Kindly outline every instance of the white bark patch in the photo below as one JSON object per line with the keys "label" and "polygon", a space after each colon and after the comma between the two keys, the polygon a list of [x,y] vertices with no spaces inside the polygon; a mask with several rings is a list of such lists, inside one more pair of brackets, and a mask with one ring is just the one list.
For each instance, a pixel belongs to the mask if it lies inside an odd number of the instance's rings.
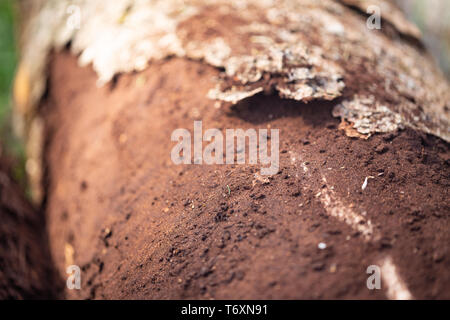
{"label": "white bark patch", "polygon": [[[72,41],[72,52],[78,56],[81,65],[91,64],[98,75],[100,85],[110,81],[116,73],[144,70],[150,61],[176,56],[199,60],[225,70],[224,76],[217,80],[220,86],[208,96],[214,99],[235,103],[257,93],[269,86],[277,91],[281,97],[306,102],[316,99],[332,100],[341,96],[345,86],[343,78],[357,76],[344,68],[346,64],[355,65],[365,61],[370,73],[385,80],[374,83],[363,89],[370,93],[382,91],[394,98],[392,103],[386,103],[375,97],[350,97],[334,110],[334,114],[353,123],[355,129],[364,134],[393,131],[406,126],[411,126],[450,141],[449,110],[450,92],[448,83],[435,68],[431,59],[426,58],[420,51],[399,41],[395,42],[382,34],[367,30],[363,17],[352,14],[339,1],[291,0],[271,1],[250,0],[244,1],[212,0],[199,1],[191,0],[117,0],[112,3],[101,0],[35,0],[41,5],[30,8],[31,18],[24,32],[21,65],[25,65],[30,76],[31,90],[30,105],[36,105],[45,89],[45,68],[49,52]],[[237,25],[231,25],[225,30],[221,29],[222,16],[208,18],[209,35],[181,23],[211,10],[207,5],[218,7],[217,12],[224,12],[241,20]],[[376,0],[388,20],[403,34],[419,38],[416,28],[407,22],[396,8],[384,0]],[[68,21],[67,7],[75,5],[81,22],[74,29]],[[371,1],[339,0],[346,4],[365,8]],[[307,38],[317,38],[313,45]],[[192,34],[202,34],[196,38]],[[230,79],[234,87],[230,88]]]}
{"label": "white bark patch", "polygon": [[392,300],[409,300],[413,299],[413,297],[406,285],[398,273],[397,268],[393,262],[391,257],[389,256],[383,260],[380,265],[381,269],[381,275],[384,284],[387,288],[387,297]]}
{"label": "white bark patch", "polygon": [[350,100],[345,100],[334,108],[332,112],[333,116],[343,118],[353,123],[353,127],[360,133],[365,135],[377,132],[389,132],[404,128],[405,123],[400,114],[392,112],[386,105],[379,104],[374,96],[362,97],[356,95]]}
{"label": "white bark patch", "polygon": [[246,91],[242,91],[234,89],[234,88],[231,90],[226,92],[222,92],[222,91],[216,88],[215,89],[211,89],[208,93],[208,97],[211,99],[215,99],[235,104],[241,100],[252,96],[263,91],[263,88],[257,88],[253,90]]}
{"label": "white bark patch", "polygon": [[[333,110],[333,115],[349,123],[345,133],[351,137],[368,138],[372,133],[393,131],[408,126],[450,141],[450,93],[449,84],[426,54],[402,39],[393,39],[384,33],[366,29],[365,16],[356,14],[342,3],[359,7],[364,12],[368,4],[379,4],[385,17],[401,33],[418,38],[417,30],[404,19],[401,12],[384,0],[362,0],[247,0],[243,1],[215,0],[114,0],[27,0],[27,19],[21,39],[21,58],[14,89],[16,129],[26,140],[33,118],[37,115],[36,108],[46,88],[48,58],[51,51],[60,49],[70,42],[72,53],[79,57],[80,66],[91,65],[98,76],[98,86],[107,83],[117,74],[144,70],[150,62],[173,56],[197,60],[224,70],[212,83],[218,86],[208,94],[210,98],[235,104],[262,91],[277,92],[281,98],[297,100],[306,103],[312,100],[334,100],[341,96],[346,87],[349,94],[341,104]],[[237,19],[224,27],[224,17]],[[360,77],[360,73],[368,73],[368,77]],[[204,28],[197,24],[204,20]],[[42,177],[31,177],[33,181]]]}
{"label": "white bark patch", "polygon": [[349,226],[356,231],[360,232],[366,241],[371,240],[374,232],[372,224],[370,220],[366,220],[364,216],[356,212],[351,208],[347,206],[341,201],[337,198],[333,190],[326,187],[320,190],[320,192],[315,195],[320,200],[324,207],[327,213],[331,216],[336,218],[340,221],[345,223]]}

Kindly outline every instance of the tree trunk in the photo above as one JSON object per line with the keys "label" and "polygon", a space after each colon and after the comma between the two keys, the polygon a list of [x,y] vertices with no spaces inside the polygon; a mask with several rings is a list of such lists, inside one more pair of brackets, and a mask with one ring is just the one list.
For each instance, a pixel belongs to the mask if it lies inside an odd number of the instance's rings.
{"label": "tree trunk", "polygon": [[[81,290],[65,290],[68,298],[213,298],[217,299],[306,298],[450,298],[449,213],[449,85],[421,45],[420,34],[390,3],[380,1],[382,29],[368,29],[365,1],[318,1],[243,2],[117,1],[106,10],[104,1],[79,1],[80,25],[74,11],[66,12],[69,1],[48,1],[34,11],[25,27],[21,63],[16,81],[16,122],[28,142],[28,168],[38,202],[44,198],[52,257],[62,278],[68,265],[78,265],[82,272]],[[203,131],[215,127],[225,134],[225,129],[267,129],[274,145],[274,129],[279,129],[279,172],[270,176],[261,175],[261,164],[176,164],[171,160],[172,134],[178,127],[193,131],[195,120],[201,120]],[[366,271],[370,265],[379,266],[383,280],[381,290],[369,290]]]}

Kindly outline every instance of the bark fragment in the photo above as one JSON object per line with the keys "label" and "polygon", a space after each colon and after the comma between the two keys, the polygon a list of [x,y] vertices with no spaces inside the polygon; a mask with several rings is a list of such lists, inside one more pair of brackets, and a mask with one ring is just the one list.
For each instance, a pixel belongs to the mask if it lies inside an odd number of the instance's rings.
{"label": "bark fragment", "polygon": [[[248,1],[241,2],[215,1],[165,1],[121,0],[107,6],[101,1],[78,1],[83,20],[79,29],[70,28],[65,10],[71,1],[48,0],[28,26],[24,63],[34,67],[30,70],[32,86],[31,103],[35,104],[44,89],[45,77],[44,68],[48,52],[54,47],[60,48],[72,40],[72,53],[80,55],[80,65],[92,64],[99,76],[99,85],[108,82],[117,73],[144,69],[150,60],[157,60],[173,55],[202,60],[214,66],[224,68],[224,78],[218,79],[221,90],[209,94],[213,98],[235,103],[262,91],[258,88],[273,87],[282,97],[306,102],[313,99],[332,100],[342,95],[345,79],[358,76],[349,73],[349,65],[365,64],[370,69],[366,71],[383,78],[384,82],[371,84],[372,88],[348,88],[352,91],[380,91],[398,101],[384,101],[380,94],[374,96],[372,103],[359,112],[357,108],[343,112],[346,106],[357,104],[358,97],[354,96],[335,113],[341,117],[356,112],[363,118],[368,108],[377,113],[384,113],[388,119],[394,112],[402,123],[439,136],[449,141],[448,116],[448,84],[434,67],[430,59],[423,59],[423,53],[400,39],[389,39],[381,32],[367,30],[365,19],[349,10],[347,6],[353,6],[365,11],[372,2],[351,0],[333,1]],[[420,35],[416,27],[407,21],[396,7],[386,1],[376,1],[382,9],[383,17],[396,27],[400,33],[419,39]],[[219,21],[228,17],[237,19],[233,29],[224,29]],[[366,122],[373,122],[370,132],[377,132],[381,120],[366,118]],[[202,29],[190,22],[195,20],[205,22]],[[384,122],[383,131],[398,128]],[[355,127],[362,133],[368,130],[355,123]],[[386,106],[381,111],[379,104]]]}
{"label": "bark fragment", "polygon": [[[333,100],[340,97],[344,100],[334,111],[334,115],[353,123],[353,127],[361,134],[392,131],[404,127],[412,127],[450,141],[449,108],[450,94],[449,85],[430,57],[415,45],[401,37],[393,37],[383,30],[369,30],[366,26],[366,16],[357,13],[353,8],[366,12],[369,1],[342,0],[224,1],[171,0],[157,1],[135,0],[119,0],[109,4],[102,0],[42,0],[32,7],[34,11],[24,33],[22,66],[29,78],[30,92],[24,107],[17,107],[18,118],[25,136],[29,130],[39,100],[45,90],[47,57],[52,48],[60,49],[70,42],[72,54],[79,55],[79,64],[85,65],[91,64],[98,75],[98,84],[103,85],[119,73],[145,69],[149,62],[175,56],[199,60],[225,71],[216,79],[217,87],[208,94],[210,98],[235,103],[261,92],[275,90],[283,98],[306,102],[316,99]],[[418,40],[420,36],[416,28],[403,17],[398,9],[385,1],[375,1],[382,8],[382,19],[386,19],[399,33]],[[79,30],[68,25],[67,7],[72,4],[79,6],[82,18]],[[17,104],[23,104],[23,99],[16,97]]]}

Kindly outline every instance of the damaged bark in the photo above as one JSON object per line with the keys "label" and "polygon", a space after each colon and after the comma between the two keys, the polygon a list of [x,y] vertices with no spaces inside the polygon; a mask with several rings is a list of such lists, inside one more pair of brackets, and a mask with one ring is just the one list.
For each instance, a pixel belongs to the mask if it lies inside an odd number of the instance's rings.
{"label": "damaged bark", "polygon": [[[413,38],[420,44],[420,33],[415,26],[408,22],[396,7],[388,1],[369,2],[380,7],[383,21],[388,25],[382,30],[369,30],[365,23],[368,1],[313,1],[309,0],[272,2],[251,1],[231,3],[227,1],[117,1],[105,10],[101,0],[75,2],[80,10],[80,29],[70,26],[67,10],[72,1],[48,1],[34,2],[31,16],[23,31],[22,60],[16,80],[16,124],[22,134],[32,140],[28,149],[31,180],[36,198],[43,198],[39,189],[42,173],[42,138],[42,121],[35,117],[35,110],[46,87],[46,67],[51,49],[59,50],[70,42],[72,54],[78,55],[80,66],[92,65],[98,76],[98,84],[103,85],[111,80],[116,74],[142,70],[151,62],[174,56],[198,60],[224,70],[216,80],[216,88],[208,92],[208,97],[233,104],[259,93],[275,91],[283,98],[307,102],[315,99],[334,100],[341,97],[342,103],[333,110],[333,115],[351,123],[356,131],[364,135],[410,127],[433,134],[449,142],[449,105],[450,97],[447,81],[437,69],[428,54],[404,37]],[[222,21],[229,21],[229,26],[225,29]],[[29,5],[29,1],[23,1],[23,5]]]}
{"label": "damaged bark", "polygon": [[[380,6],[383,29],[370,31],[366,26],[368,1],[333,0],[233,1],[166,1],[120,0],[105,6],[104,0],[36,0],[23,31],[22,56],[15,83],[16,125],[27,141],[27,167],[36,203],[45,197],[52,251],[59,272],[74,262],[84,271],[82,291],[65,293],[72,298],[345,298],[448,297],[448,244],[448,221],[446,191],[448,176],[449,109],[450,93],[448,83],[420,43],[420,34],[389,1],[369,1]],[[261,182],[251,166],[179,168],[170,163],[168,143],[171,131],[201,118],[210,127],[282,127],[281,173]],[[365,274],[355,274],[371,263],[387,264],[392,272],[394,259],[416,291],[368,293],[363,286]],[[82,13],[79,29],[68,23],[67,5],[76,4]],[[424,275],[431,260],[435,263],[429,272],[440,280],[428,286]],[[422,276],[415,278],[408,265],[414,265]],[[324,238],[335,246],[316,247]],[[415,231],[427,239],[419,246]],[[335,270],[342,270],[336,283]],[[44,184],[44,166],[49,171]]]}

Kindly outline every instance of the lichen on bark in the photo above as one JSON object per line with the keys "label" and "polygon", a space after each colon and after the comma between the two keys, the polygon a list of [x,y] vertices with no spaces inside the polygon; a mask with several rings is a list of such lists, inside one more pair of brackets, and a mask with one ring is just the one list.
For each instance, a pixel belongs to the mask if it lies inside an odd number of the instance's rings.
{"label": "lichen on bark", "polygon": [[[29,99],[16,98],[18,121],[26,135],[36,114],[35,110],[45,89],[47,60],[52,49],[59,50],[70,42],[72,54],[78,55],[80,65],[91,65],[98,75],[98,84],[103,85],[119,73],[143,70],[153,61],[175,56],[198,60],[223,70],[221,76],[214,80],[216,85],[209,93],[210,98],[235,103],[261,92],[276,92],[283,98],[307,102],[315,99],[328,100],[342,99],[341,103],[335,107],[334,115],[352,123],[354,130],[364,135],[410,127],[435,135],[450,142],[449,109],[450,94],[449,84],[420,45],[420,32],[406,20],[395,6],[385,1],[369,1],[381,7],[381,17],[388,23],[380,30],[369,30],[366,25],[368,1],[342,0],[284,0],[280,1],[170,0],[149,1],[145,0],[119,0],[107,3],[102,0],[41,0],[35,2],[24,32],[21,65],[25,79],[19,77],[17,83],[28,82],[30,87]],[[81,11],[79,29],[69,25],[67,10],[68,5],[77,5]],[[30,152],[31,157],[39,157],[40,152]]]}

